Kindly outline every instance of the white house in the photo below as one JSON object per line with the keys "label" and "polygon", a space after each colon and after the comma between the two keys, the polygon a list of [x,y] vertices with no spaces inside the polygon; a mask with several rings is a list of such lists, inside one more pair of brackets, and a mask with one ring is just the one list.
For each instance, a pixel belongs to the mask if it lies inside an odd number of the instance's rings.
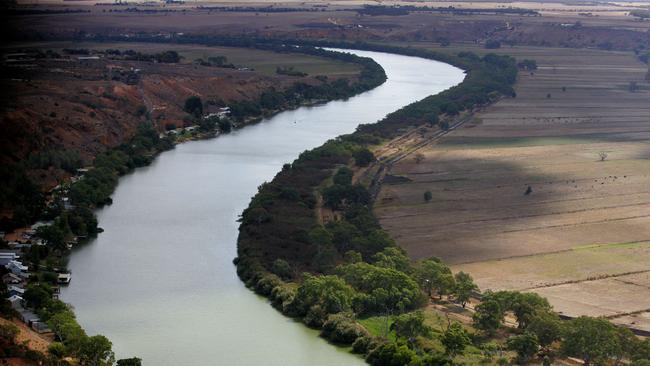
{"label": "white house", "polygon": [[16,296],[23,297],[25,292],[25,289],[19,286],[13,285],[11,285],[7,287],[8,293],[11,296]]}
{"label": "white house", "polygon": [[18,260],[20,256],[13,252],[0,252],[0,265],[5,266],[6,266],[12,261]]}

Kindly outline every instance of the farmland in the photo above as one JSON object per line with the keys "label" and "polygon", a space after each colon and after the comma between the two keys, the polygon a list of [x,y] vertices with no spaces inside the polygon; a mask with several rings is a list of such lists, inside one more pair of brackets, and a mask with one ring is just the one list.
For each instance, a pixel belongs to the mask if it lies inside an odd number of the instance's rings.
{"label": "farmland", "polygon": [[[508,98],[464,118],[468,121],[460,128],[418,150],[392,166],[388,176],[395,177],[383,185],[375,209],[382,224],[413,259],[437,256],[452,264],[455,270],[470,272],[482,289],[505,289],[534,291],[548,298],[558,312],[571,316],[581,315],[606,316],[620,322],[647,329],[650,292],[647,274],[650,270],[650,164],[649,91],[643,79],[648,68],[636,60],[633,54],[592,50],[547,49],[515,47],[500,51],[522,59],[536,59],[539,69],[520,73],[515,98]],[[428,203],[423,200],[424,191],[432,192],[432,200]],[[630,81],[638,82],[638,90],[630,90]]]}
{"label": "farmland", "polygon": [[292,67],[296,70],[312,75],[326,75],[330,77],[355,77],[359,71],[358,66],[344,62],[315,57],[297,53],[279,53],[260,50],[231,47],[217,47],[197,45],[173,45],[153,43],[119,42],[71,42],[56,42],[30,43],[25,46],[32,47],[53,49],[59,51],[66,48],[82,48],[101,51],[108,49],[128,50],[133,49],[142,53],[154,54],[173,49],[182,57],[181,64],[189,64],[198,59],[207,60],[211,57],[225,56],[228,62],[238,67],[251,69],[265,75],[276,75],[277,67]]}

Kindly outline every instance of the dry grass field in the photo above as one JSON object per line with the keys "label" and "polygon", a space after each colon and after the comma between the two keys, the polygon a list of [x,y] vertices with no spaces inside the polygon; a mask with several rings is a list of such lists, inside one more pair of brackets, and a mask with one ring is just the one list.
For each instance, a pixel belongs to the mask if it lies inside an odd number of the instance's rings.
{"label": "dry grass field", "polygon": [[[586,50],[524,48],[516,47],[498,51],[522,58],[535,59],[540,68],[532,73],[522,72],[516,87],[517,97],[503,100],[475,114],[465,125],[395,164],[389,173],[402,179],[391,179],[383,185],[375,209],[382,224],[414,259],[437,256],[452,264],[454,269],[470,272],[482,289],[510,289],[534,291],[547,297],[557,310],[567,315],[604,315],[620,322],[648,328],[650,302],[650,85],[643,80],[648,68],[628,53]],[[433,200],[426,204],[422,198],[425,191],[432,191]],[[629,91],[629,81],[636,81],[641,90]],[[529,186],[533,192],[525,194]]]}
{"label": "dry grass field", "polygon": [[296,70],[312,75],[326,75],[330,77],[357,77],[360,68],[356,65],[335,60],[295,53],[287,54],[268,51],[231,47],[219,47],[183,44],[172,44],[125,42],[68,42],[46,42],[25,44],[25,47],[45,49],[51,49],[59,51],[66,48],[72,48],[76,49],[83,48],[96,50],[117,49],[122,51],[132,49],[142,53],[157,53],[175,49],[183,58],[182,63],[191,63],[197,59],[206,60],[210,57],[223,56],[227,57],[229,63],[232,63],[238,67],[246,67],[267,75],[276,75],[276,67],[292,67]]}

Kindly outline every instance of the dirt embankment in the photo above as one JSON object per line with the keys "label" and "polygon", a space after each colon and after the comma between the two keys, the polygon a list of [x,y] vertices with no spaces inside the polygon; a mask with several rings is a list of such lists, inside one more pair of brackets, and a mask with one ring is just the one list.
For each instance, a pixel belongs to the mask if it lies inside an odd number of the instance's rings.
{"label": "dirt embankment", "polygon": [[[3,107],[0,113],[0,163],[5,164],[21,161],[36,153],[54,150],[75,150],[88,163],[99,153],[122,143],[133,136],[138,125],[150,118],[162,132],[169,125],[184,127],[187,115],[182,108],[187,97],[197,95],[205,102],[214,102],[215,107],[242,100],[255,100],[265,91],[275,88],[280,90],[299,80],[308,83],[318,82],[312,78],[264,75],[256,72],[186,64],[169,64],[101,59],[97,60],[80,60],[76,57],[39,59],[24,57],[12,63],[5,62],[3,80]],[[45,187],[54,185],[63,176],[63,172],[51,170],[32,172]]]}

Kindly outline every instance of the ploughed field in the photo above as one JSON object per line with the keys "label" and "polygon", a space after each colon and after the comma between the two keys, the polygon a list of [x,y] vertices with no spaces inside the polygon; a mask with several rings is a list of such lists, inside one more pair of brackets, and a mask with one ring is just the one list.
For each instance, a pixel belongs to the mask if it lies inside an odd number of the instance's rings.
{"label": "ploughed field", "polygon": [[[539,68],[532,73],[521,71],[516,88],[517,98],[506,99],[464,118],[467,122],[460,128],[414,152],[393,165],[377,199],[375,211],[383,226],[414,259],[437,256],[453,265],[453,270],[470,272],[482,290],[512,289],[533,291],[548,298],[558,312],[571,316],[584,315],[605,316],[640,329],[650,330],[650,229],[650,85],[643,80],[648,68],[636,60],[633,54],[590,50],[523,48],[497,50],[522,59],[536,59]],[[425,190],[432,193],[432,200],[426,204],[423,198]],[[630,81],[637,81],[638,91],[630,91]]]}

